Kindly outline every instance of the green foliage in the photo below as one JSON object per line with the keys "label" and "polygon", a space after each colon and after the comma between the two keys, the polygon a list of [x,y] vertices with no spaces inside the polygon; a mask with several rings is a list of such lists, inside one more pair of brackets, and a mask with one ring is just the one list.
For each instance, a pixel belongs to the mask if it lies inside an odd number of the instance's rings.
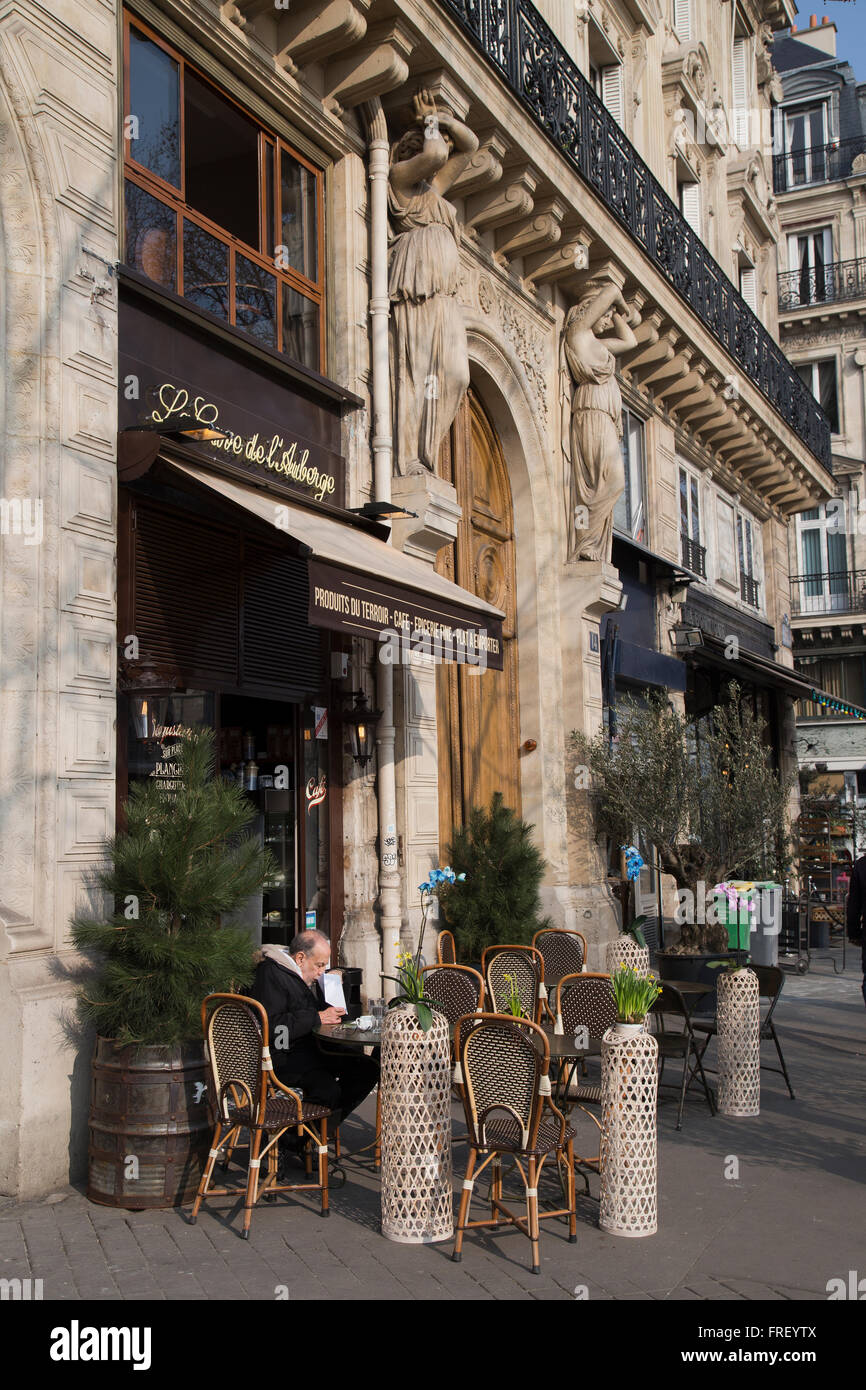
{"label": "green foliage", "polygon": [[[764,725],[742,699],[737,683],[730,683],[726,698],[699,725],[682,717],[661,694],[648,695],[645,705],[629,698],[618,708],[619,738],[610,746],[604,734],[591,739],[579,732],[571,736],[577,756],[589,769],[596,826],[617,844],[628,843],[636,828],[656,849],[664,872],[672,874],[678,886],[696,892],[700,880],[709,887],[728,879],[783,879],[789,863],[788,804],[795,777],[784,779],[771,766]],[[682,943],[690,950],[723,950],[728,946],[724,929],[717,924],[683,926]]]}
{"label": "green foliage", "polygon": [[489,809],[474,808],[466,825],[456,830],[447,854],[454,871],[467,875],[464,883],[440,885],[440,915],[454,934],[460,960],[479,960],[484,947],[503,942],[528,945],[534,933],[551,924],[549,919],[540,917],[539,889],[547,864],[531,840],[532,826],[519,818],[498,792],[493,795]]}
{"label": "green foliage", "polygon": [[214,776],[214,738],[210,729],[186,734],[176,745],[177,787],[171,792],[154,780],[132,787],[127,805],[127,827],[107,846],[111,864],[95,880],[117,910],[106,920],[76,919],[71,934],[76,947],[92,956],[93,968],[77,999],[81,1021],[94,1024],[99,1034],[125,1044],[173,1046],[201,1038],[200,1005],[206,993],[243,989],[251,980],[254,967],[252,941],[246,929],[220,924],[263,885],[268,861],[258,841],[245,833],[256,812],[240,787]]}
{"label": "green foliage", "polygon": [[611,977],[611,986],[616,1000],[618,1021],[629,1023],[642,1022],[652,1007],[661,990],[654,976],[639,974],[635,966],[621,965]]}

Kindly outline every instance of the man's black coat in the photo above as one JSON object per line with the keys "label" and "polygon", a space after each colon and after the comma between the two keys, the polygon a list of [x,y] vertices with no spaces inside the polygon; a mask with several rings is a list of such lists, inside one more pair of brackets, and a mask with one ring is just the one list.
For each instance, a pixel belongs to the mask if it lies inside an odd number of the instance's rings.
{"label": "man's black coat", "polygon": [[863,916],[866,905],[866,855],[855,861],[852,871],[847,908],[847,932],[849,940],[856,944],[861,944],[863,940]]}
{"label": "man's black coat", "polygon": [[[328,1006],[318,980],[311,988],[293,969],[284,967],[271,957],[266,957],[257,967],[250,995],[263,1005],[268,1015],[270,1047],[275,1068],[278,1072],[285,1069],[289,1061],[293,1073],[322,1066],[322,1059],[312,1031],[319,1021],[319,1013]],[[289,1054],[275,1045],[283,1037],[276,1030],[283,1027],[287,1028]]]}

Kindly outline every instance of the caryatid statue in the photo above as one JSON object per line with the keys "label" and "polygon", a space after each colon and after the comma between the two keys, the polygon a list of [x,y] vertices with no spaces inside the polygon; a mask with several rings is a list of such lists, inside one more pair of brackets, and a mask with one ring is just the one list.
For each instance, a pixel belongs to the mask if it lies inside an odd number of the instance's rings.
{"label": "caryatid statue", "polygon": [[622,400],[615,373],[617,355],[638,345],[632,327],[640,321],[637,311],[629,308],[620,291],[613,283],[589,290],[569,312],[564,325],[562,349],[564,372],[562,445],[566,468],[565,486],[567,509],[568,560],[610,561],[614,506],[626,487],[622,451]]}
{"label": "caryatid statue", "polygon": [[435,471],[440,443],[451,425],[469,383],[467,338],[462,311],[457,299],[460,236],[455,207],[443,197],[479,145],[473,133],[453,116],[438,108],[428,92],[422,90],[413,100],[415,122],[392,150],[389,180],[389,204],[393,231],[389,262],[389,295],[391,302],[391,370],[395,420],[395,472],[401,476]]}

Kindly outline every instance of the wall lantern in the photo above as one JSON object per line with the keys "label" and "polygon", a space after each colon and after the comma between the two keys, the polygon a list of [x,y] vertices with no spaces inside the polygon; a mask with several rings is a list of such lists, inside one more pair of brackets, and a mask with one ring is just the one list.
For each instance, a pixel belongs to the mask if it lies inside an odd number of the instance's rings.
{"label": "wall lantern", "polygon": [[699,647],[703,644],[703,635],[701,629],[696,628],[671,629],[670,636],[676,652],[687,651]]}
{"label": "wall lantern", "polygon": [[133,725],[138,740],[144,742],[152,740],[155,735],[156,722],[154,710],[154,702],[152,697],[145,694],[131,696],[130,701]]}
{"label": "wall lantern", "polygon": [[353,760],[363,769],[372,758],[376,725],[381,717],[381,711],[370,710],[367,697],[361,690],[354,693],[354,705],[343,714],[343,721],[350,733]]}

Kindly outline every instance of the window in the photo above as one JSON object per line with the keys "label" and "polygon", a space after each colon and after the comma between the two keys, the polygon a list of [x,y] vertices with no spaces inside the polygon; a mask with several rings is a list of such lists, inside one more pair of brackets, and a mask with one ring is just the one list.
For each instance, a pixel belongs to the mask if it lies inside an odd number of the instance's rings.
{"label": "window", "polygon": [[698,237],[702,236],[701,185],[697,182],[681,182],[678,186],[678,197],[682,214]]}
{"label": "window", "polygon": [[701,543],[701,523],[698,478],[681,467],[679,473],[680,516],[683,565],[706,579],[706,549]]}
{"label": "window", "polygon": [[616,121],[623,127],[625,120],[625,105],[623,67],[613,40],[613,30],[610,35],[590,16],[588,28],[588,54],[590,83],[599,98]]}
{"label": "window", "polygon": [[799,376],[823,409],[830,423],[831,433],[839,434],[839,421],[836,373],[836,364],[833,358],[808,363],[794,364]]}
{"label": "window", "polygon": [[126,260],[135,270],[209,314],[237,328],[264,345],[316,370],[324,370],[323,299],[321,252],[323,177],[317,170],[221,92],[162,41],[127,18],[125,206]]}
{"label": "window", "polygon": [[740,593],[743,601],[756,608],[760,608],[760,583],[756,576],[759,571],[758,560],[758,552],[760,529],[759,525],[754,519],[743,513],[738,512],[736,519],[737,541],[740,581]]}
{"label": "window", "polygon": [[802,305],[822,302],[833,298],[832,285],[827,268],[832,259],[832,232],[830,227],[824,227],[788,236],[788,255],[789,271],[795,282],[790,287],[796,297],[794,302]]}
{"label": "window", "polygon": [[691,42],[695,38],[694,25],[694,6],[695,0],[674,0],[673,12],[674,16],[674,31],[682,43]]}
{"label": "window", "polygon": [[[866,703],[866,688],[864,684],[864,659],[860,656],[825,658],[807,664],[797,661],[797,669],[818,688],[840,703],[857,705],[862,708]],[[799,717],[824,717],[832,719],[846,716],[828,705],[809,700],[798,701],[798,712]]]}
{"label": "window", "polygon": [[621,64],[613,64],[602,68],[600,72],[601,88],[600,94],[603,102],[615,120],[622,126],[624,119],[624,99],[623,76]]}
{"label": "window", "polygon": [[741,266],[739,273],[739,287],[741,296],[751,310],[757,314],[758,309],[757,292],[757,273],[754,266]]}
{"label": "window", "polygon": [[850,582],[848,568],[846,535],[842,525],[842,508],[837,504],[833,506],[828,517],[825,503],[797,515],[797,549],[799,572],[792,584],[793,611],[801,613],[819,613],[848,610],[851,605]]}
{"label": "window", "polygon": [[[732,105],[733,111],[732,132],[734,140],[741,149],[750,145],[750,111],[752,44],[751,35],[734,33],[732,49]],[[738,17],[734,24],[739,23]]]}
{"label": "window", "polygon": [[829,139],[827,102],[820,103],[786,110],[784,114],[784,161],[786,177],[783,186],[787,188],[823,181],[829,177],[828,160],[828,145]]}
{"label": "window", "polygon": [[625,490],[616,503],[613,514],[613,525],[616,530],[643,544],[647,543],[646,518],[644,504],[644,422],[627,409],[622,410],[622,450],[625,479]]}

